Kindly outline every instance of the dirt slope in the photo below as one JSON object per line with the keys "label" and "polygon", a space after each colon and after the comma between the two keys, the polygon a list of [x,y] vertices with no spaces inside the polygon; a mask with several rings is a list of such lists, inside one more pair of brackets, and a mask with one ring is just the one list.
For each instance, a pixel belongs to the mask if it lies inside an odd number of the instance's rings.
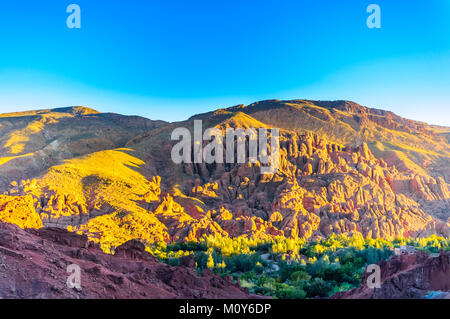
{"label": "dirt slope", "polygon": [[418,253],[414,254],[407,254],[392,257],[387,261],[379,263],[381,271],[381,287],[373,289],[367,287],[367,273],[363,278],[361,287],[345,292],[339,293],[333,297],[339,299],[422,299],[426,297],[441,299],[450,299],[450,253],[441,252],[440,256],[431,256],[426,253]]}
{"label": "dirt slope", "polygon": [[[23,230],[14,225],[0,222],[0,298],[41,298],[45,299],[66,298],[110,299],[147,298],[254,298],[229,279],[223,279],[207,271],[202,276],[198,276],[195,270],[186,266],[173,267],[160,263],[152,256],[144,250],[144,246],[136,241],[131,241],[117,248],[115,256],[105,254],[85,236],[81,236],[59,229]],[[67,286],[68,273],[67,266],[77,264],[81,270],[81,289],[74,289]],[[189,261],[184,262],[189,266]]]}

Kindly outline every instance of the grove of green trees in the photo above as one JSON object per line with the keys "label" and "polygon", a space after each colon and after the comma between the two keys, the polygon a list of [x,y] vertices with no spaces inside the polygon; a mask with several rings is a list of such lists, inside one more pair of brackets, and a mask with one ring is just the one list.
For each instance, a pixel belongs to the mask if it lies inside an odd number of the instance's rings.
{"label": "grove of green trees", "polygon": [[436,253],[442,250],[450,250],[450,238],[439,237],[434,235],[427,238],[414,239],[398,238],[392,241],[377,239],[364,238],[359,235],[333,235],[328,238],[309,242],[302,239],[294,239],[279,237],[269,240],[258,240],[245,237],[233,238],[207,236],[196,242],[184,242],[172,244],[159,243],[147,246],[147,250],[164,262],[173,265],[178,265],[180,257],[193,254],[195,262],[195,266],[199,274],[207,268],[222,276],[231,276],[252,293],[271,296],[277,298],[304,298],[329,297],[340,291],[346,291],[361,285],[361,278],[367,265],[376,263],[382,260],[387,260],[393,253],[393,249],[405,245],[412,246],[419,250]]}

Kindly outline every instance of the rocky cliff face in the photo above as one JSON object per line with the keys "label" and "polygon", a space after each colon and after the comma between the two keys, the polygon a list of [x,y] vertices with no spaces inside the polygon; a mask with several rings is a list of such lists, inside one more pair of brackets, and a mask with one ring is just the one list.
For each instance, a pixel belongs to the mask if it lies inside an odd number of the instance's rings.
{"label": "rocky cliff face", "polygon": [[[0,222],[0,298],[41,298],[45,299],[72,298],[106,299],[145,298],[254,298],[236,284],[229,278],[222,278],[206,271],[199,277],[195,270],[189,267],[189,262],[185,262],[186,266],[172,267],[158,262],[153,256],[146,252],[142,243],[132,240],[118,247],[114,256],[104,254],[98,246],[88,241],[87,236],[80,236],[61,229],[43,229],[25,231],[13,225]],[[68,265],[78,265],[81,271],[81,288],[69,288],[66,283],[71,272],[67,273]]]}
{"label": "rocky cliff face", "polygon": [[433,257],[426,253],[418,253],[414,254],[404,254],[400,256],[391,257],[388,261],[384,261],[379,264],[381,271],[381,287],[373,289],[367,287],[367,278],[368,274],[366,273],[362,280],[362,286],[353,290],[337,294],[333,298],[340,299],[422,299],[428,296],[441,299],[450,299],[450,253],[441,252],[441,255]]}
{"label": "rocky cliff face", "polygon": [[[330,102],[297,100],[293,101],[264,101],[245,106],[239,106],[195,116],[187,121],[178,123],[155,122],[139,118],[99,113],[83,108],[41,111],[0,117],[0,128],[4,142],[0,163],[2,200],[0,206],[0,217],[26,228],[22,218],[12,218],[11,205],[22,205],[32,221],[38,216],[44,226],[60,227],[86,234],[107,252],[132,239],[138,239],[145,242],[194,240],[204,235],[237,236],[245,235],[257,238],[280,236],[311,239],[337,233],[360,233],[367,237],[392,239],[399,236],[424,236],[434,233],[450,237],[450,194],[448,188],[449,177],[450,147],[446,138],[447,129],[401,118],[390,112],[366,108],[355,103],[343,101]],[[170,134],[176,126],[192,129],[194,119],[203,119],[203,128],[280,128],[280,168],[276,174],[260,175],[260,162],[243,164],[173,164],[170,155],[174,142],[170,140]],[[50,148],[51,152],[41,159],[42,150]],[[37,132],[33,131],[36,121],[42,124]],[[98,145],[92,150],[82,146]],[[75,140],[82,144],[70,144]]]}
{"label": "rocky cliff face", "polygon": [[[194,186],[190,194],[213,206],[218,211],[228,210],[230,221],[226,222],[220,217],[218,223],[228,229],[231,234],[252,234],[260,232],[271,235],[280,234],[287,236],[309,238],[315,235],[326,236],[332,233],[350,233],[359,232],[368,237],[392,239],[398,237],[437,232],[449,236],[448,211],[442,215],[439,210],[440,206],[447,208],[449,196],[447,185],[442,178],[434,179],[426,174],[420,175],[411,172],[401,171],[374,156],[365,143],[358,147],[346,147],[330,142],[316,134],[302,135],[284,132],[281,139],[280,169],[277,174],[263,177],[259,174],[259,165],[250,164],[235,166],[226,171],[221,168],[190,164],[185,165],[185,171],[195,179],[210,180],[202,185]],[[212,212],[212,217],[223,215]],[[242,223],[235,223],[240,219]]]}

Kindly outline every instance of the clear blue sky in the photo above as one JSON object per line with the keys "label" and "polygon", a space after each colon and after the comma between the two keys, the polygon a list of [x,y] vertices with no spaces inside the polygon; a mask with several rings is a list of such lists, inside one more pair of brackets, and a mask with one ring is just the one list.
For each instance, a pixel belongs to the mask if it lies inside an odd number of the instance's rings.
{"label": "clear blue sky", "polygon": [[[369,106],[388,109],[406,117],[450,126],[450,0],[372,0],[368,1],[346,0],[323,1],[245,0],[147,0],[69,0],[2,0],[0,6],[0,112],[73,105],[85,105],[104,111],[142,115],[153,119],[182,120],[193,114],[227,106],[270,98],[347,99]],[[66,28],[66,8],[71,2],[80,5],[82,12],[82,28],[78,30]],[[368,29],[366,7],[372,3],[381,5],[382,29]]]}

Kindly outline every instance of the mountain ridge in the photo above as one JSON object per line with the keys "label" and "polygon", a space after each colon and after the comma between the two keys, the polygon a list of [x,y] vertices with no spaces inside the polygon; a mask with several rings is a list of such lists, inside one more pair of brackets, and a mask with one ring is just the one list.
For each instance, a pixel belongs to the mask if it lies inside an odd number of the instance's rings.
{"label": "mountain ridge", "polygon": [[[348,101],[268,100],[195,115],[185,121],[171,123],[109,113],[101,113],[89,108],[65,108],[26,112],[24,116],[0,117],[0,191],[18,201],[22,196],[34,204],[29,216],[37,214],[45,226],[59,227],[86,234],[107,252],[131,239],[138,239],[146,242],[196,240],[205,235],[262,238],[278,236],[311,239],[337,233],[359,233],[367,237],[391,239],[398,236],[423,236],[434,233],[450,236],[449,194],[448,185],[450,178],[450,146],[442,133],[447,129],[402,118],[389,111],[370,109]],[[224,128],[280,127],[280,170],[274,175],[260,176],[258,164],[174,164],[169,157],[174,143],[169,136],[176,127],[193,128],[193,121],[203,119],[203,128],[212,127]]]}

